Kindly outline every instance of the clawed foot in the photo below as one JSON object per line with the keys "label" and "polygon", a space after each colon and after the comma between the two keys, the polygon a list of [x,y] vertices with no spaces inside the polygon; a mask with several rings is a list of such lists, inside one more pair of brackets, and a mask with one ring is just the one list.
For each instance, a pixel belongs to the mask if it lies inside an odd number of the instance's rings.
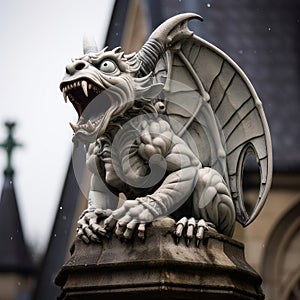
{"label": "clawed foot", "polygon": [[139,223],[134,220],[131,220],[131,221],[127,223],[126,221],[116,220],[113,216],[109,216],[104,222],[104,230],[107,232],[112,232],[114,229],[114,232],[118,238],[123,239],[127,241],[131,240],[135,231],[137,230],[137,234],[139,239],[144,240],[145,238],[146,223]]}
{"label": "clawed foot", "polygon": [[77,223],[77,236],[81,239],[86,243],[88,243],[91,241],[96,242],[100,242],[99,236],[103,236],[107,234],[103,227],[99,225],[100,221],[106,218],[111,215],[112,211],[110,210],[106,210],[96,209],[91,211],[89,210],[85,210],[81,215],[78,222]]}
{"label": "clawed foot", "polygon": [[146,224],[151,222],[154,218],[152,211],[146,207],[137,200],[127,200],[121,207],[113,212],[104,222],[104,229],[108,232],[112,232],[113,230],[117,237],[126,241],[131,240],[135,231],[137,230],[137,234],[139,239],[144,240],[145,236]]}
{"label": "clawed foot", "polygon": [[131,240],[135,231],[137,231],[138,239],[144,240],[145,236],[146,224],[153,221],[154,217],[151,208],[146,207],[137,200],[127,200],[121,207],[114,211],[96,209],[93,211],[85,211],[82,215],[78,222],[77,234],[85,243],[89,243],[91,241],[100,242],[101,237],[108,236],[113,232],[115,233],[117,237],[126,241]]}
{"label": "clawed foot", "polygon": [[213,228],[213,224],[212,226],[211,223],[208,223],[202,219],[198,221],[196,221],[193,217],[189,219],[188,220],[185,216],[176,223],[176,227],[174,235],[175,235],[176,243],[178,244],[181,237],[184,236],[188,247],[190,243],[195,236],[196,240],[196,246],[198,247],[200,243],[204,238],[205,230],[206,232],[209,228],[209,227]]}

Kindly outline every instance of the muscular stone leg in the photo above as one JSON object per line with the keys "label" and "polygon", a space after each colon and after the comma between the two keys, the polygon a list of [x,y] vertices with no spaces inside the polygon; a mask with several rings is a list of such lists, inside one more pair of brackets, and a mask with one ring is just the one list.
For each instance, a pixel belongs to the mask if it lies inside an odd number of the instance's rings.
{"label": "muscular stone leg", "polygon": [[229,191],[221,175],[215,170],[206,167],[206,168],[199,169],[198,179],[195,190],[193,194],[193,206],[194,212],[198,219],[202,219],[207,222],[211,222],[215,225],[218,232],[232,237],[234,231],[235,217],[235,211],[232,199]]}

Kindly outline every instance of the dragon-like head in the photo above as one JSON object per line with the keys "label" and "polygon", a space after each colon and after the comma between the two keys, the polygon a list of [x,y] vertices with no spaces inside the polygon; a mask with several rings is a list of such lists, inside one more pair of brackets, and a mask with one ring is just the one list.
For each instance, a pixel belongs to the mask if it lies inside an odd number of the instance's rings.
{"label": "dragon-like head", "polygon": [[105,131],[110,121],[121,116],[129,109],[133,107],[135,100],[146,99],[154,99],[161,91],[163,87],[163,83],[155,83],[151,77],[158,60],[167,48],[166,44],[168,34],[172,31],[175,25],[187,20],[198,16],[190,13],[188,16],[178,16],[171,21],[167,21],[158,27],[150,37],[139,52],[127,55],[119,47],[109,51],[105,48],[99,52],[96,46],[88,43],[84,44],[84,56],[74,60],[66,66],[66,73],[60,85],[65,101],[69,99],[78,113],[79,119],[76,125],[70,124],[76,136],[85,142],[93,142],[97,136],[101,136]]}
{"label": "dragon-like head", "polygon": [[[79,119],[76,125],[70,124],[76,135],[84,137],[89,140],[104,132],[110,120],[121,115],[132,106],[140,91],[143,84],[150,84],[149,75],[138,80],[134,77],[140,66],[140,63],[135,54],[128,55],[124,55],[120,47],[108,52],[105,47],[102,51],[90,52],[79,58],[74,60],[66,66],[66,73],[60,85],[65,101],[69,99],[78,113]],[[143,89],[146,89],[144,85]]]}

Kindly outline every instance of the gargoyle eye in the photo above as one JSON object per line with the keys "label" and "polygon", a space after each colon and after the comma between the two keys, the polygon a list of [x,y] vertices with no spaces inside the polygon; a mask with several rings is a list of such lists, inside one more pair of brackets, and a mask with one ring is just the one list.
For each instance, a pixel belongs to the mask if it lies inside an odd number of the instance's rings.
{"label": "gargoyle eye", "polygon": [[107,73],[114,73],[112,72],[116,71],[117,67],[116,63],[109,59],[107,59],[101,62],[99,67],[100,71]]}

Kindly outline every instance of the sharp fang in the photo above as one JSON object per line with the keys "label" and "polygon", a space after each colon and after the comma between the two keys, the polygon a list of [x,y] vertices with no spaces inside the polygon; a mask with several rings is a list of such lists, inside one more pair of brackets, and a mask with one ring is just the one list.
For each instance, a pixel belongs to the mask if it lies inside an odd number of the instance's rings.
{"label": "sharp fang", "polygon": [[84,79],[82,82],[81,80],[81,85],[84,93],[87,98],[88,96],[88,94],[87,83]]}
{"label": "sharp fang", "polygon": [[69,124],[74,132],[76,132],[78,128],[78,127],[70,122]]}
{"label": "sharp fang", "polygon": [[67,95],[65,89],[63,92],[63,95],[65,103],[67,103]]}
{"label": "sharp fang", "polygon": [[87,129],[92,130],[94,129],[94,127],[91,121],[89,120],[87,123]]}
{"label": "sharp fang", "polygon": [[82,117],[81,115],[77,124],[77,125],[81,125],[79,124],[83,123],[84,119],[83,115]]}
{"label": "sharp fang", "polygon": [[92,85],[90,84],[88,84],[88,89],[91,89],[92,87]]}

